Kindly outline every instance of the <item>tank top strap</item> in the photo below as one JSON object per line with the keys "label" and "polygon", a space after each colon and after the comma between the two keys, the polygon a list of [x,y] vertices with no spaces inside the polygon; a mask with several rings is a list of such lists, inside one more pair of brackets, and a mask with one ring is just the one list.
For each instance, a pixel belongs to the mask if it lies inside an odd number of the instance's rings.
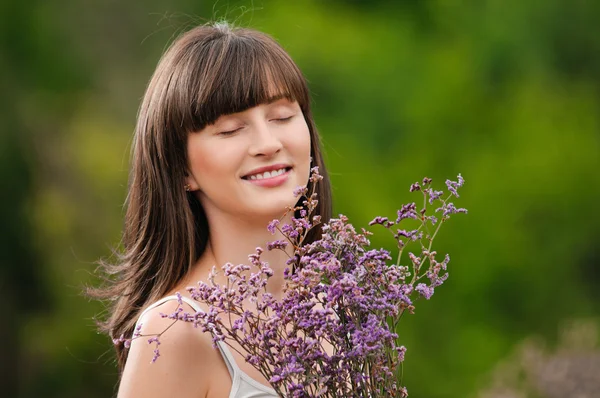
{"label": "tank top strap", "polygon": [[[174,300],[178,301],[179,297],[176,295],[169,295],[171,296],[166,296],[155,302],[150,305],[143,310],[139,316],[135,326],[137,328],[140,320],[147,312],[155,308],[168,301]],[[180,296],[182,301],[189,305],[191,307],[197,312],[202,312],[203,310],[199,307],[198,303],[193,300],[189,298],[184,296]]]}
{"label": "tank top strap", "polygon": [[227,344],[222,341],[218,341],[217,346],[222,355],[230,374],[233,381],[235,376],[240,370]]}
{"label": "tank top strap", "polygon": [[[189,305],[191,307],[197,312],[204,312],[204,310],[202,310],[197,302],[185,296],[181,296],[182,301]],[[174,297],[175,300],[177,300],[177,296],[166,296],[169,297]]]}

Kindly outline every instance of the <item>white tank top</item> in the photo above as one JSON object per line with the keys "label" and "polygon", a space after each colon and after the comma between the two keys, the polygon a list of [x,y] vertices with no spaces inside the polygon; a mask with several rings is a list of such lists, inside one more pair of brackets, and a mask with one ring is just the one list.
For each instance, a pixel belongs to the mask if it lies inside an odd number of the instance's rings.
{"label": "white tank top", "polygon": [[[232,387],[228,398],[270,398],[279,397],[274,390],[260,383],[252,378],[242,370],[240,369],[226,344],[218,341],[217,345],[222,355],[231,376],[232,382]],[[170,300],[178,300],[177,296],[167,296],[150,305],[140,314],[140,318],[148,311]],[[203,311],[194,300],[182,296],[182,300],[190,306],[197,312]]]}

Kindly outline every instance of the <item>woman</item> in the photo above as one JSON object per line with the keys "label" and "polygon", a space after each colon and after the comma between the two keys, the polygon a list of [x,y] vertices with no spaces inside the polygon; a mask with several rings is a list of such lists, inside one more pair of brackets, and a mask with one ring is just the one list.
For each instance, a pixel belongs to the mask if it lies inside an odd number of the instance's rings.
{"label": "woman", "polygon": [[[281,217],[286,208],[297,204],[292,192],[298,185],[307,185],[311,166],[318,166],[324,178],[317,188],[319,203],[316,213],[328,221],[331,210],[330,188],[310,107],[309,92],[303,75],[286,52],[268,35],[250,29],[232,28],[224,22],[197,27],[179,37],[164,54],[149,84],[139,111],[133,146],[123,250],[118,263],[107,268],[117,277],[98,295],[114,300],[111,315],[103,327],[112,337],[131,336],[137,324],[141,324],[141,335],[150,335],[164,331],[172,322],[161,317],[159,313],[171,313],[179,306],[174,294],[181,291],[189,312],[205,309],[186,296],[186,287],[206,278],[211,268],[226,263],[248,263],[248,255],[258,247],[281,237],[271,235],[265,227],[272,219]],[[211,336],[178,321],[161,337],[160,358],[152,364],[153,350],[145,338],[134,339],[129,349],[117,345],[117,355],[122,374],[118,397],[276,397],[268,382],[237,352],[220,343],[217,351],[212,346]],[[281,294],[286,253],[274,250],[261,256],[276,270],[266,289],[276,296]],[[306,242],[319,238],[321,232],[316,228]]]}

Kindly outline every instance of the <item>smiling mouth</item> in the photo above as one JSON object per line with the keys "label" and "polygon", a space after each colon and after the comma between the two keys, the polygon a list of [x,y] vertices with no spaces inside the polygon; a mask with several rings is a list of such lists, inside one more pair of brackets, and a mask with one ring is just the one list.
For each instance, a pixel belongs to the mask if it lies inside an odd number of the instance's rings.
{"label": "smiling mouth", "polygon": [[259,173],[243,176],[242,179],[249,180],[259,180],[273,178],[284,174],[292,169],[291,167],[282,167],[282,168],[275,170]]}

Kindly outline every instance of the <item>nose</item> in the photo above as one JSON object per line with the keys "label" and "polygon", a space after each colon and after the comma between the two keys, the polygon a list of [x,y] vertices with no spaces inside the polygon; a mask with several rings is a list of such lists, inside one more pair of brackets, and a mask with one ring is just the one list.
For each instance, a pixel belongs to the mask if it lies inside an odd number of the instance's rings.
{"label": "nose", "polygon": [[250,156],[262,156],[269,157],[278,153],[283,147],[282,143],[277,134],[276,126],[270,126],[267,121],[255,124],[254,133],[251,137],[251,143],[249,149]]}

